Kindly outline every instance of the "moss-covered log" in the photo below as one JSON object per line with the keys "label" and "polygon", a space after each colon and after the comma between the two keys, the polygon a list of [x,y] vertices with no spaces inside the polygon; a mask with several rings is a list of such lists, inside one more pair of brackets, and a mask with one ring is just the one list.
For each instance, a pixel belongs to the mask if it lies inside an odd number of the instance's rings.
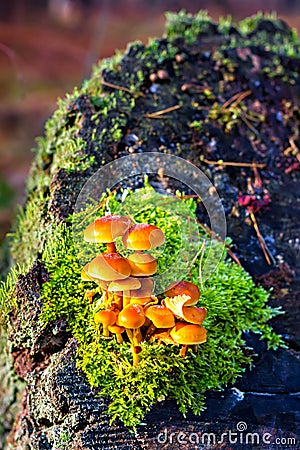
{"label": "moss-covered log", "polygon": [[[245,422],[248,432],[258,433],[261,448],[270,448],[275,438],[295,439],[300,430],[299,416],[300,376],[299,351],[300,347],[299,292],[299,244],[297,224],[300,218],[299,191],[299,149],[300,47],[297,36],[287,25],[273,17],[258,16],[234,25],[226,18],[215,24],[203,13],[192,16],[182,13],[169,16],[165,37],[146,44],[132,43],[125,53],[99,63],[90,79],[63,100],[46,126],[45,137],[40,139],[27,187],[28,196],[25,208],[19,212],[10,242],[11,255],[16,266],[1,289],[0,304],[3,321],[1,345],[10,356],[1,358],[0,414],[4,416],[2,449],[121,449],[197,448],[211,440],[211,448],[254,448],[245,443],[246,436],[238,422]],[[184,419],[173,401],[166,399],[154,405],[133,434],[118,420],[111,425],[107,411],[108,400],[97,396],[97,390],[90,387],[83,373],[76,366],[77,344],[64,315],[42,327],[39,321],[43,308],[41,290],[51,276],[47,270],[45,251],[57,234],[57,227],[69,227],[68,217],[73,213],[77,197],[85,182],[103,165],[123,156],[150,151],[177,155],[200,167],[216,187],[223,203],[234,251],[248,272],[264,287],[274,289],[270,303],[274,307],[282,305],[287,313],[273,320],[274,329],[282,335],[287,347],[267,352],[266,345],[250,334],[246,336],[247,343],[255,349],[255,369],[247,371],[238,382],[221,393],[210,391],[207,395],[207,409],[198,417],[189,412]],[[229,431],[243,433],[237,444],[230,441]]]}

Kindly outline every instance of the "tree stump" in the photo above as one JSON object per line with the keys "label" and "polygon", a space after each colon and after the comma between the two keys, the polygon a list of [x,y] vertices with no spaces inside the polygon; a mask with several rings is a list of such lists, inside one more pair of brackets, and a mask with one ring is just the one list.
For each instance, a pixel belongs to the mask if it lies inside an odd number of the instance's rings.
{"label": "tree stump", "polygon": [[[23,212],[19,215],[10,249],[14,261],[26,268],[17,278],[12,305],[7,299],[8,328],[1,338],[9,350],[16,375],[8,384],[9,362],[3,363],[2,389],[5,443],[1,447],[7,449],[58,449],[192,449],[210,443],[210,448],[255,448],[271,448],[277,438],[276,448],[299,448],[300,351],[299,254],[298,224],[300,219],[299,182],[300,155],[299,150],[300,46],[293,32],[279,19],[260,17],[248,19],[235,27],[226,20],[215,25],[203,13],[194,17],[182,14],[170,17],[165,38],[153,40],[146,46],[140,43],[132,43],[124,54],[100,63],[89,80],[59,104],[59,108],[47,124],[45,138],[40,140],[28,183],[28,199]],[[41,258],[50,224],[65,221],[74,210],[76,199],[85,182],[104,164],[126,155],[148,151],[173,154],[190,161],[206,173],[218,190],[227,216],[228,234],[232,238],[234,251],[248,272],[264,287],[273,289],[270,304],[284,307],[285,314],[273,320],[274,330],[283,335],[287,348],[267,352],[266,344],[253,335],[245,337],[255,350],[254,365],[237,383],[221,392],[207,392],[207,408],[200,417],[190,414],[184,419],[174,403],[167,399],[154,406],[134,435],[118,421],[110,426],[110,417],[106,414],[107,400],[97,397],[75,365],[77,343],[62,317],[42,329],[37,322],[42,308],[41,287],[50,277]],[[254,214],[262,240],[250,219]],[[253,440],[246,441],[246,431]],[[12,430],[7,434],[14,418]]]}

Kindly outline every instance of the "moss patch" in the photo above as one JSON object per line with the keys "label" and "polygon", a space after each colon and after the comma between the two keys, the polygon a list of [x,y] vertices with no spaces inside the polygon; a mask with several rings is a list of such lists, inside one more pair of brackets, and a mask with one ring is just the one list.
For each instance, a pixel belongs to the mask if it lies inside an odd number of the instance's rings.
{"label": "moss patch", "polygon": [[[138,368],[133,368],[129,342],[119,346],[114,338],[106,339],[102,337],[94,322],[93,318],[101,292],[94,297],[93,303],[89,303],[85,295],[86,290],[96,287],[94,283],[81,281],[80,274],[82,266],[78,262],[78,254],[72,240],[71,230],[61,223],[46,248],[43,257],[50,275],[50,281],[44,284],[42,292],[43,306],[41,320],[46,323],[63,315],[67,320],[70,329],[80,344],[78,352],[78,367],[84,371],[90,384],[94,387],[100,389],[100,394],[111,399],[108,411],[113,419],[120,418],[129,428],[135,428],[152,406],[158,401],[168,398],[174,398],[183,414],[190,409],[198,415],[204,408],[204,394],[207,389],[219,389],[236,379],[251,361],[242,336],[245,331],[252,331],[267,339],[270,347],[274,348],[281,343],[280,337],[274,334],[267,321],[280,311],[266,306],[269,294],[260,287],[255,286],[250,276],[239,266],[225,259],[221,261],[217,270],[204,283],[199,305],[208,308],[208,315],[204,325],[208,332],[208,341],[199,347],[198,354],[190,350],[186,358],[182,359],[178,357],[179,350],[177,346],[152,343],[143,343]],[[166,235],[167,242],[163,252],[159,257],[161,270],[172,263],[178,247],[185,244],[178,236],[178,209],[173,216],[157,207],[157,194],[146,188],[153,201],[148,203],[148,208],[131,215],[137,221],[146,221],[160,226]],[[178,279],[189,279],[186,261],[180,259],[183,253],[177,252]],[[190,270],[190,275],[194,283],[199,285],[199,257],[194,260]],[[186,213],[186,208],[190,208],[190,216],[194,215],[196,205],[194,200],[181,200],[182,212]],[[114,196],[108,210],[113,214],[118,205]],[[97,211],[96,215],[103,215],[105,211],[105,201]],[[142,200],[146,190],[142,189],[140,194]],[[170,197],[159,197],[166,201],[170,201]],[[219,245],[212,241],[209,246]],[[91,222],[93,217],[89,215]]]}

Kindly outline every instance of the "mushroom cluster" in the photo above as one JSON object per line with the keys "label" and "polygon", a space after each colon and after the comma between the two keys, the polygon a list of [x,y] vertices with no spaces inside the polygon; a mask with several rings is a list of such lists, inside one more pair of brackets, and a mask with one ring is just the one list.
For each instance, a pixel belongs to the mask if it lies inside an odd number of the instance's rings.
{"label": "mushroom cluster", "polygon": [[[154,280],[150,277],[157,272],[157,261],[153,256],[145,251],[153,249],[165,243],[165,237],[162,229],[147,223],[139,223],[134,225],[128,217],[117,215],[107,215],[92,222],[84,231],[84,239],[88,242],[106,244],[106,251],[98,255],[82,269],[81,278],[86,281],[95,281],[100,287],[102,294],[100,305],[94,315],[94,321],[102,330],[103,336],[107,338],[114,334],[119,344],[123,344],[123,333],[125,332],[131,344],[134,367],[138,364],[142,341],[148,340],[182,345],[180,356],[185,356],[188,345],[195,346],[206,341],[206,331],[201,325],[206,315],[206,309],[195,306],[199,299],[200,293],[198,287],[192,283],[184,281],[174,282],[167,289],[163,298],[159,299],[154,295]],[[121,237],[124,247],[133,252],[126,258],[117,252],[115,242],[118,237]],[[93,302],[93,293],[87,290],[87,297]]]}

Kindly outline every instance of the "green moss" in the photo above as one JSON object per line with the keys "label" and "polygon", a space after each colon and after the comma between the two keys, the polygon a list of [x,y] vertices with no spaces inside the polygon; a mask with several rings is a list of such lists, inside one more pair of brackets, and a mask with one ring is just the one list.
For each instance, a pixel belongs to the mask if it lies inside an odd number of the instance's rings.
{"label": "green moss", "polygon": [[218,30],[220,32],[223,34],[228,34],[228,33],[233,25],[233,21],[232,16],[228,15],[226,17],[222,16],[219,17]]}
{"label": "green moss", "polygon": [[15,294],[14,296],[15,285],[17,278],[19,274],[24,272],[24,268],[19,267],[21,266],[17,266],[12,268],[9,273],[5,281],[0,281],[0,329],[2,328],[6,330],[8,323],[9,313],[13,307],[16,307]]}
{"label": "green moss", "polygon": [[[166,35],[171,42],[177,39],[184,38],[186,44],[189,45],[195,43],[200,34],[214,34],[216,29],[220,34],[220,50],[225,50],[231,48],[256,46],[260,46],[277,54],[295,57],[300,56],[300,47],[297,32],[295,29],[290,30],[283,26],[282,22],[277,18],[276,13],[262,13],[260,12],[237,23],[233,24],[230,16],[225,17],[220,17],[219,23],[214,24],[206,10],[201,10],[195,15],[182,11],[178,13],[167,13]],[[277,31],[267,31],[263,29],[257,31],[257,27],[264,20],[271,22]],[[237,33],[228,33],[230,29],[235,27]]]}
{"label": "green moss", "polygon": [[216,121],[222,126],[225,133],[230,132],[234,127],[238,125],[242,122],[244,122],[248,128],[256,134],[257,132],[255,128],[257,123],[262,123],[264,119],[264,115],[257,114],[250,109],[247,108],[244,102],[233,101],[232,103],[224,107],[224,105],[217,102],[214,102],[210,109],[205,122]]}
{"label": "green moss", "polygon": [[[95,289],[95,283],[81,281],[80,274],[82,265],[78,261],[78,256],[90,257],[83,248],[82,255],[78,255],[78,249],[72,238],[72,230],[62,223],[53,230],[43,254],[43,259],[50,274],[50,281],[44,284],[42,292],[43,306],[41,320],[46,323],[63,315],[68,320],[69,328],[79,342],[77,366],[84,371],[89,382],[94,387],[100,389],[100,395],[111,399],[108,411],[113,419],[120,418],[131,430],[141,422],[146,412],[158,401],[173,397],[184,416],[190,408],[198,415],[204,408],[205,393],[206,389],[219,389],[235,380],[252,361],[245,351],[244,332],[252,331],[267,339],[270,349],[282,344],[280,337],[274,333],[268,323],[269,319],[281,311],[266,306],[269,294],[260,287],[256,287],[251,278],[241,267],[225,259],[220,262],[217,270],[204,282],[199,306],[205,306],[209,311],[204,325],[208,332],[207,342],[199,347],[198,353],[189,350],[186,358],[180,359],[178,346],[143,342],[139,365],[134,369],[129,343],[117,344],[115,338],[105,339],[93,320],[94,312],[98,307],[101,292],[97,292],[91,304],[84,295],[88,289]],[[160,272],[176,261],[175,278],[190,279],[199,286],[199,255],[192,263],[187,251],[190,246],[194,251],[200,242],[190,240],[190,234],[185,241],[180,234],[181,216],[194,217],[196,204],[192,199],[177,201],[175,213],[174,206],[166,207],[173,199],[167,196],[161,197],[149,188],[133,192],[123,192],[122,197],[134,220],[150,222],[161,227],[166,235],[166,245],[159,257]],[[122,213],[122,206],[113,194],[108,204],[100,203],[101,207],[95,209],[94,216],[88,211],[89,221],[106,211]],[[220,244],[212,241],[199,230],[200,236],[207,239],[206,257],[208,250],[215,252]],[[86,227],[81,214],[73,219]]]}
{"label": "green moss", "polygon": [[[55,146],[56,150],[53,159],[51,167],[51,174],[55,173],[59,169],[64,169],[68,172],[72,172],[83,171],[92,166],[95,160],[94,156],[88,156],[84,151],[86,145],[83,139],[77,135],[79,129],[77,124],[75,126],[62,130],[55,142]],[[80,115],[78,115],[76,119],[80,120]]]}
{"label": "green moss", "polygon": [[33,192],[27,201],[25,209],[19,208],[19,210],[15,220],[14,231],[9,235],[11,255],[15,262],[28,268],[36,258],[37,254],[42,251],[43,246],[48,230],[49,226],[44,219],[47,200],[42,193]]}
{"label": "green moss", "polygon": [[[67,94],[65,98],[58,100],[58,108],[45,124],[45,137],[37,139],[38,147],[34,149],[35,155],[35,159],[31,168],[27,183],[27,190],[30,194],[33,190],[39,193],[48,191],[50,184],[50,175],[49,168],[52,162],[54,153],[57,162],[61,161],[68,166],[68,162],[62,159],[71,155],[67,145],[71,144],[73,150],[79,152],[79,165],[83,157],[80,154],[80,141],[76,143],[77,134],[79,130],[79,125],[74,129],[68,130],[68,122],[70,119],[69,110],[71,103],[82,93],[75,87],[72,94]],[[65,142],[61,137],[63,135]]]}
{"label": "green moss", "polygon": [[178,13],[168,12],[166,14],[167,21],[166,26],[166,35],[168,39],[173,40],[179,38],[184,37],[186,43],[190,44],[196,41],[198,36],[200,32],[205,32],[208,30],[208,26],[211,24],[211,20],[206,10],[201,10],[195,15],[186,12],[183,10]]}
{"label": "green moss", "polygon": [[242,35],[245,36],[254,31],[261,20],[269,20],[275,22],[276,22],[277,18],[277,16],[276,12],[268,13],[269,12],[266,13],[259,11],[254,15],[246,18],[239,22],[238,27],[239,30]]}

